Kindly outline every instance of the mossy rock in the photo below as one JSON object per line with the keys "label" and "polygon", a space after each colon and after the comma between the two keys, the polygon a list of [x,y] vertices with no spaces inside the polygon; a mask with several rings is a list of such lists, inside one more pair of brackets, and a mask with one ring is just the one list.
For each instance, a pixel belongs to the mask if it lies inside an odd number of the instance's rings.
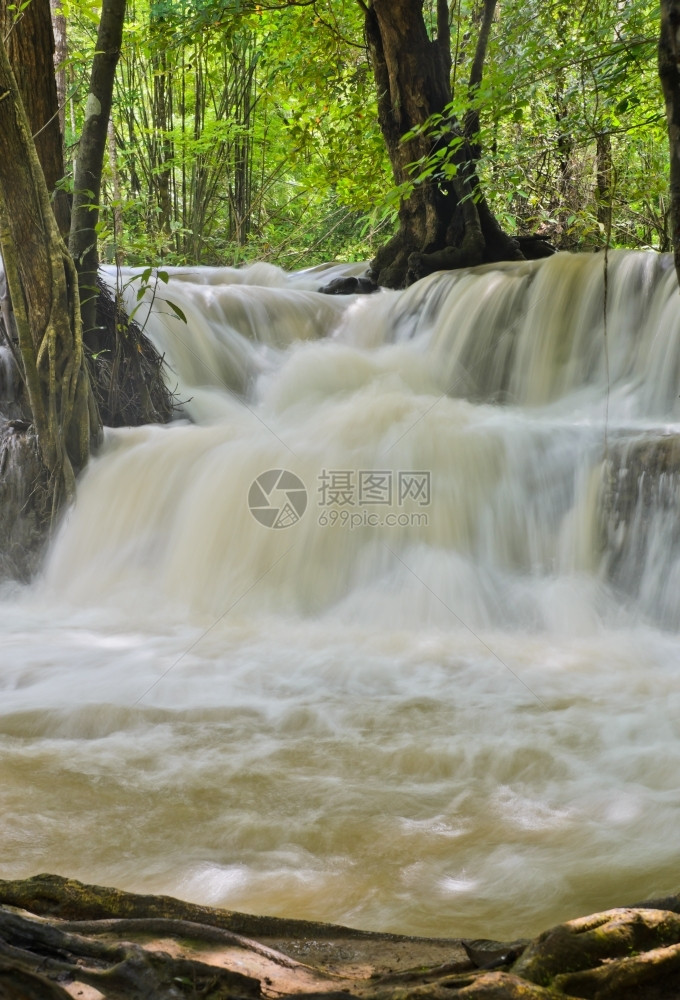
{"label": "mossy rock", "polygon": [[114,888],[91,885],[52,874],[42,874],[24,880],[10,881],[0,880],[0,904],[16,906],[35,914],[69,920],[98,920],[110,918],[158,918],[184,920],[221,928],[240,934],[265,937],[291,936],[298,939],[321,937],[391,938],[397,936],[375,934],[337,925],[246,914],[224,909],[200,906],[167,896],[145,895],[127,892]]}
{"label": "mossy rock", "polygon": [[627,996],[632,994],[609,992],[616,982],[616,989],[633,988],[643,981],[665,983],[668,975],[680,969],[680,915],[666,910],[618,908],[568,922],[544,932],[525,951],[511,969],[514,974],[544,987],[550,987],[571,996],[602,999],[611,995]]}

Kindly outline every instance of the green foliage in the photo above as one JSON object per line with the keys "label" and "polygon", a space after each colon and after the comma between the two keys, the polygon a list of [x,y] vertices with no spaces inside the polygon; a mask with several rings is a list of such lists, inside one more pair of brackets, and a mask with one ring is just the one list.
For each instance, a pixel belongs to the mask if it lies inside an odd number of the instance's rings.
{"label": "green foliage", "polygon": [[[102,257],[137,263],[160,259],[169,262],[237,263],[256,256],[292,265],[316,263],[324,257],[372,256],[374,227],[365,223],[367,214],[389,184],[389,166],[377,123],[371,71],[362,43],[361,11],[354,2],[318,3],[315,7],[263,5],[237,0],[141,0],[129,6],[124,48],[119,66],[114,108],[115,152],[106,169],[100,238]],[[71,88],[69,144],[74,142],[80,127],[85,76],[94,43],[93,9],[84,0],[64,0],[73,57],[68,66]]]}
{"label": "green foliage", "polygon": [[[454,100],[443,114],[432,116],[423,128],[432,141],[432,154],[413,165],[411,181],[396,194],[406,198],[415,185],[448,182],[456,173],[455,158],[462,140],[462,125],[471,111],[476,111],[482,124],[474,139],[482,147],[478,168],[482,189],[499,221],[509,232],[540,232],[564,248],[603,244],[609,230],[609,209],[611,204],[611,241],[614,245],[668,248],[667,189],[667,141],[656,67],[657,6],[647,2],[609,4],[603,0],[582,0],[578,7],[556,0],[548,4],[512,0],[498,8],[482,84],[471,95],[467,86],[479,14],[475,6],[457,5],[452,35],[454,56]],[[384,205],[394,206],[394,192]]]}
{"label": "green foliage", "polygon": [[[472,109],[480,116],[478,175],[482,188],[501,224],[510,232],[539,232],[563,247],[597,246],[609,238],[614,245],[668,248],[667,140],[656,70],[657,8],[647,0],[612,4],[603,0],[581,0],[576,7],[561,0],[508,0],[498,7],[481,86],[469,94],[467,85],[480,17],[479,0],[459,0],[452,5],[453,103],[425,126],[433,148],[402,187],[394,187],[377,119],[375,86],[363,41],[363,16],[357,0],[321,0],[309,5],[292,5],[283,0],[137,0],[130,4],[114,106],[115,151],[107,167],[99,236],[104,260],[231,263],[260,258],[291,266],[374,255],[395,222],[399,205],[420,184],[448,183],[455,175],[462,124]],[[72,150],[79,134],[99,11],[89,0],[62,0],[69,33],[67,144]],[[425,4],[426,20],[434,32],[436,3]]]}

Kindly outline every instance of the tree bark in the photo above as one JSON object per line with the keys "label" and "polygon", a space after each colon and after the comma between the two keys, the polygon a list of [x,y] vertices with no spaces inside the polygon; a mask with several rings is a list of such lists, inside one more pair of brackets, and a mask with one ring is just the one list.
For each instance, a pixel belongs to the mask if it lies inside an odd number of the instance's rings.
{"label": "tree bark", "polygon": [[172,228],[172,172],[173,146],[171,137],[172,125],[172,75],[168,57],[171,34],[162,4],[152,2],[149,11],[149,29],[152,52],[151,61],[153,80],[152,111],[152,133],[150,149],[150,161],[151,177],[159,213],[159,225],[169,236]]}
{"label": "tree bark", "polygon": [[109,168],[111,176],[113,191],[113,206],[112,210],[115,253],[115,262],[118,267],[122,266],[124,258],[120,243],[123,233],[123,221],[122,194],[117,157],[117,149],[115,131],[113,122],[110,118],[108,125],[107,133]]}
{"label": "tree bark", "polygon": [[[503,232],[484,199],[475,170],[474,154],[459,124],[447,110],[452,100],[449,15],[447,0],[437,0],[437,37],[429,38],[423,16],[423,0],[372,0],[365,11],[365,31],[377,87],[379,119],[397,185],[412,184],[412,164],[449,149],[456,175],[437,174],[414,185],[409,197],[402,199],[399,209],[399,231],[377,255],[372,265],[372,277],[381,285],[401,287],[432,271],[479,264],[486,261],[522,258],[517,242]],[[443,116],[436,138],[421,129],[432,115]],[[404,142],[401,137],[415,129],[417,133]]]}
{"label": "tree bark", "polygon": [[605,131],[598,134],[596,140],[596,182],[597,218],[607,236],[608,243],[612,227],[613,173],[611,138],[611,134]]}
{"label": "tree bark", "polygon": [[12,300],[25,381],[34,424],[44,464],[50,473],[54,511],[74,493],[75,475],[86,463],[91,445],[96,442],[99,430],[83,359],[80,316],[75,268],[59,233],[28,122],[4,45],[0,38],[0,244]]}
{"label": "tree bark", "polygon": [[483,78],[483,70],[494,17],[496,9],[496,0],[484,0],[482,15],[468,86],[468,99],[470,103],[470,108],[465,116],[464,127],[466,137],[471,144],[475,160],[479,159],[481,151],[478,136],[480,125],[479,111],[474,102]]}
{"label": "tree bark", "polygon": [[61,7],[61,0],[50,0],[50,5],[55,49],[54,53],[55,73],[60,126],[62,138],[66,135],[66,102],[67,98],[65,62],[68,56],[66,29],[66,19]]}
{"label": "tree bark", "polygon": [[0,27],[6,40],[6,50],[21,96],[60,231],[64,235],[68,233],[70,222],[70,209],[67,193],[56,186],[64,177],[63,138],[59,116],[59,105],[54,67],[54,43],[50,5],[49,0],[32,0],[18,14],[9,8],[8,0],[0,0],[1,20]]}
{"label": "tree bark", "polygon": [[670,212],[671,234],[676,272],[680,284],[680,0],[661,0],[661,26],[658,50],[658,68],[665,102],[669,141],[670,165]]}
{"label": "tree bark", "polygon": [[76,169],[69,248],[77,269],[84,337],[94,330],[96,325],[96,313],[98,257],[96,228],[98,223],[102,172],[107,140],[108,123],[111,110],[114,79],[121,48],[125,8],[125,0],[103,0],[95,54],[92,67],[89,92],[85,109],[85,119],[79,145]]}

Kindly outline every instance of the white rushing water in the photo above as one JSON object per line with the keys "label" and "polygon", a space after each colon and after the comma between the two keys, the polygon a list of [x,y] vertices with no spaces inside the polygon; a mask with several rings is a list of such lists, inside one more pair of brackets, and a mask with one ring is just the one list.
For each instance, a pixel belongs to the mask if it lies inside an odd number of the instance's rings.
{"label": "white rushing water", "polygon": [[644,504],[610,489],[635,467],[636,448],[678,431],[680,419],[680,312],[674,274],[665,257],[611,254],[604,327],[603,257],[568,257],[431,276],[407,291],[331,298],[317,288],[349,267],[288,274],[261,264],[248,269],[180,269],[157,289],[145,328],[169,363],[185,415],[171,426],[113,430],[86,474],[36,585],[1,600],[0,800],[3,878],[50,871],[137,891],[163,892],[210,904],[406,933],[503,937],[529,933],[590,910],[677,891],[680,745],[680,560],[676,477],[665,467]]}

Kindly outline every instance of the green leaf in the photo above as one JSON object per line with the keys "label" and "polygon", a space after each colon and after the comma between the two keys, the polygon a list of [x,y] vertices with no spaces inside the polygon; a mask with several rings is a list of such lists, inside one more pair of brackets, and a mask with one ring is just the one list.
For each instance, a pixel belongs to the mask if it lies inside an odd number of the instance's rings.
{"label": "green leaf", "polygon": [[180,320],[186,324],[187,322],[186,316],[179,306],[170,300],[166,300],[168,305]]}

